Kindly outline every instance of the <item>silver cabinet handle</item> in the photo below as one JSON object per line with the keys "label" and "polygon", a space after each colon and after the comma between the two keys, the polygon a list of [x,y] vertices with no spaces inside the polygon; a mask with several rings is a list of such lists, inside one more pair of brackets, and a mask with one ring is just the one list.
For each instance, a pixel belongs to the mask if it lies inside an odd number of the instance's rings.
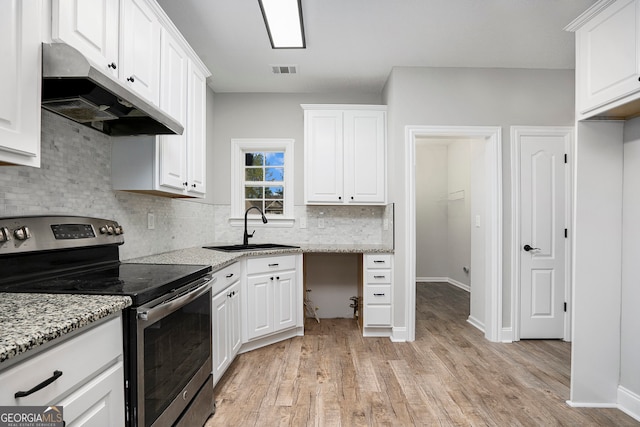
{"label": "silver cabinet handle", "polygon": [[225,276],[227,279],[233,277],[234,275],[235,274],[231,273]]}
{"label": "silver cabinet handle", "polygon": [[385,296],[385,293],[375,293],[372,295],[377,296]]}
{"label": "silver cabinet handle", "polygon": [[279,263],[271,263],[267,265],[270,267],[275,267],[279,266]]}
{"label": "silver cabinet handle", "polygon": [[383,260],[375,260],[372,262],[377,263],[385,263],[385,261]]}
{"label": "silver cabinet handle", "polygon": [[381,275],[374,275],[374,278],[377,279],[382,279],[386,277],[387,276]]}

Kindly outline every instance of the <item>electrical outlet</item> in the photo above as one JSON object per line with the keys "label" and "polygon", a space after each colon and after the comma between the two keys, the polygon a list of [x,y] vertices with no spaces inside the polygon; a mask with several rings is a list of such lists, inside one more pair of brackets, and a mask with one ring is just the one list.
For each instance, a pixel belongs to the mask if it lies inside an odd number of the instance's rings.
{"label": "electrical outlet", "polygon": [[150,231],[151,230],[155,229],[155,217],[154,213],[149,212],[147,216],[147,227]]}

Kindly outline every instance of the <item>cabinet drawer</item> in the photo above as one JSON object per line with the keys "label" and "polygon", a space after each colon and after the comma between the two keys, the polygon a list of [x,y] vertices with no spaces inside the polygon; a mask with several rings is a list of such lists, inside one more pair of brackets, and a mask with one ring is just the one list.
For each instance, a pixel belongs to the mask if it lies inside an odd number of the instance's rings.
{"label": "cabinet drawer", "polygon": [[367,285],[364,290],[365,304],[391,304],[391,289],[390,285]]}
{"label": "cabinet drawer", "polygon": [[375,284],[380,283],[391,284],[391,270],[368,270],[366,273],[367,284]]}
{"label": "cabinet drawer", "polygon": [[226,288],[230,285],[239,280],[241,276],[241,268],[240,263],[236,262],[213,273],[212,284],[212,295],[216,296],[215,295]]}
{"label": "cabinet drawer", "polygon": [[250,274],[284,270],[295,269],[296,265],[296,255],[289,255],[287,256],[264,257],[254,258],[249,258],[247,261],[247,273]]}
{"label": "cabinet drawer", "polygon": [[[121,318],[117,317],[91,329],[54,347],[40,353],[0,373],[0,406],[29,406],[57,404],[60,398],[71,391],[97,372],[111,364],[122,355],[122,348],[123,344]],[[19,398],[13,397],[16,392],[29,390],[52,376],[55,371],[61,371],[62,375],[52,383],[28,396]]]}
{"label": "cabinet drawer", "polygon": [[365,326],[391,326],[391,305],[366,305],[365,308],[365,314],[364,318]]}
{"label": "cabinet drawer", "polygon": [[365,267],[368,269],[391,269],[391,254],[373,254],[371,255],[365,255]]}

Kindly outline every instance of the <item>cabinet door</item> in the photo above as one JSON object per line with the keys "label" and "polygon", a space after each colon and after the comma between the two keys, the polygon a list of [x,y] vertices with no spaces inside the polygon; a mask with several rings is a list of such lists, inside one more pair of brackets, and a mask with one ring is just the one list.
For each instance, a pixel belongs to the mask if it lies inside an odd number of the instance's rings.
{"label": "cabinet door", "polygon": [[228,327],[230,343],[230,355],[231,361],[238,352],[242,344],[241,325],[240,282],[238,281],[228,289],[232,292],[228,302],[228,315],[229,313],[228,322]]}
{"label": "cabinet door", "polygon": [[275,289],[275,293],[274,297],[275,303],[273,307],[275,319],[275,332],[297,326],[297,311],[298,305],[295,275],[295,271],[288,271],[275,273],[276,277],[274,281]]}
{"label": "cabinet door", "polygon": [[252,276],[247,277],[247,287],[246,304],[247,310],[246,319],[247,323],[246,328],[248,340],[274,332],[274,322],[273,315],[274,311],[273,304],[274,304],[273,291],[275,277],[275,273],[271,273]]}
{"label": "cabinet door", "polygon": [[212,339],[213,371],[214,381],[217,381],[230,363],[229,336],[229,325],[228,321],[230,304],[228,294],[231,292],[227,289],[214,296],[212,300],[212,335]]}
{"label": "cabinet door", "polygon": [[640,75],[640,0],[619,0],[611,5],[577,31],[577,41],[578,106],[580,112],[584,113],[629,94],[640,90],[640,83],[637,79]]}
{"label": "cabinet door", "polygon": [[309,204],[317,203],[330,204],[342,204],[344,187],[343,178],[343,116],[342,111],[328,110],[307,110],[305,114],[305,202]]}
{"label": "cabinet door", "polygon": [[188,125],[187,136],[188,186],[187,188],[190,193],[205,194],[206,190],[206,78],[202,72],[192,63],[190,63],[188,97]]}
{"label": "cabinet door", "polygon": [[0,138],[0,165],[4,163],[40,167],[40,150],[41,102],[40,90],[41,82],[41,40],[40,23],[42,10],[40,1],[7,0],[0,3],[0,26],[2,33],[0,40],[0,51],[3,63],[0,69]]}
{"label": "cabinet door", "polygon": [[186,158],[187,152],[186,144],[188,131],[187,124],[187,81],[188,59],[185,53],[174,38],[164,28],[161,33],[161,75],[160,98],[160,108],[182,123],[186,131],[181,135],[162,135],[158,137],[158,185],[172,192],[180,193],[184,191],[187,180],[187,162]]}
{"label": "cabinet door", "polygon": [[153,104],[158,104],[159,91],[160,49],[160,24],[156,16],[144,0],[123,0],[121,18],[122,30],[121,49],[121,62],[122,72],[119,77],[127,85]]}
{"label": "cabinet door", "polygon": [[118,78],[118,64],[119,2],[110,0],[53,0],[52,5],[52,40],[64,42],[74,47],[107,72]]}
{"label": "cabinet door", "polygon": [[344,114],[344,163],[345,197],[347,203],[385,203],[386,185],[386,154],[385,117],[386,113],[382,111],[352,111],[346,110]]}
{"label": "cabinet door", "polygon": [[124,407],[124,390],[123,365],[120,361],[90,381],[84,386],[57,404],[63,406],[65,425],[69,427],[78,427],[113,426],[124,425],[125,420]]}

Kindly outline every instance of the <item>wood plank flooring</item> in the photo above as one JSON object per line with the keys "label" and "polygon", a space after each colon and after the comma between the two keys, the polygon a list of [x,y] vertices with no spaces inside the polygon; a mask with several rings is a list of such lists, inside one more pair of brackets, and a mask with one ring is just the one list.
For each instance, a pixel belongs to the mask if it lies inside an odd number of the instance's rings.
{"label": "wood plank flooring", "polygon": [[564,402],[569,398],[570,344],[561,341],[531,340],[508,344],[491,343],[484,339],[483,334],[465,321],[468,316],[469,294],[448,284],[431,283],[417,285],[416,341],[409,343],[393,343],[387,338],[362,338],[354,320],[344,319],[322,319],[320,324],[308,318],[303,336],[238,356],[214,391],[217,407],[216,413],[208,421],[205,427],[226,426],[575,426],[636,426],[640,424],[619,410],[571,408]]}

